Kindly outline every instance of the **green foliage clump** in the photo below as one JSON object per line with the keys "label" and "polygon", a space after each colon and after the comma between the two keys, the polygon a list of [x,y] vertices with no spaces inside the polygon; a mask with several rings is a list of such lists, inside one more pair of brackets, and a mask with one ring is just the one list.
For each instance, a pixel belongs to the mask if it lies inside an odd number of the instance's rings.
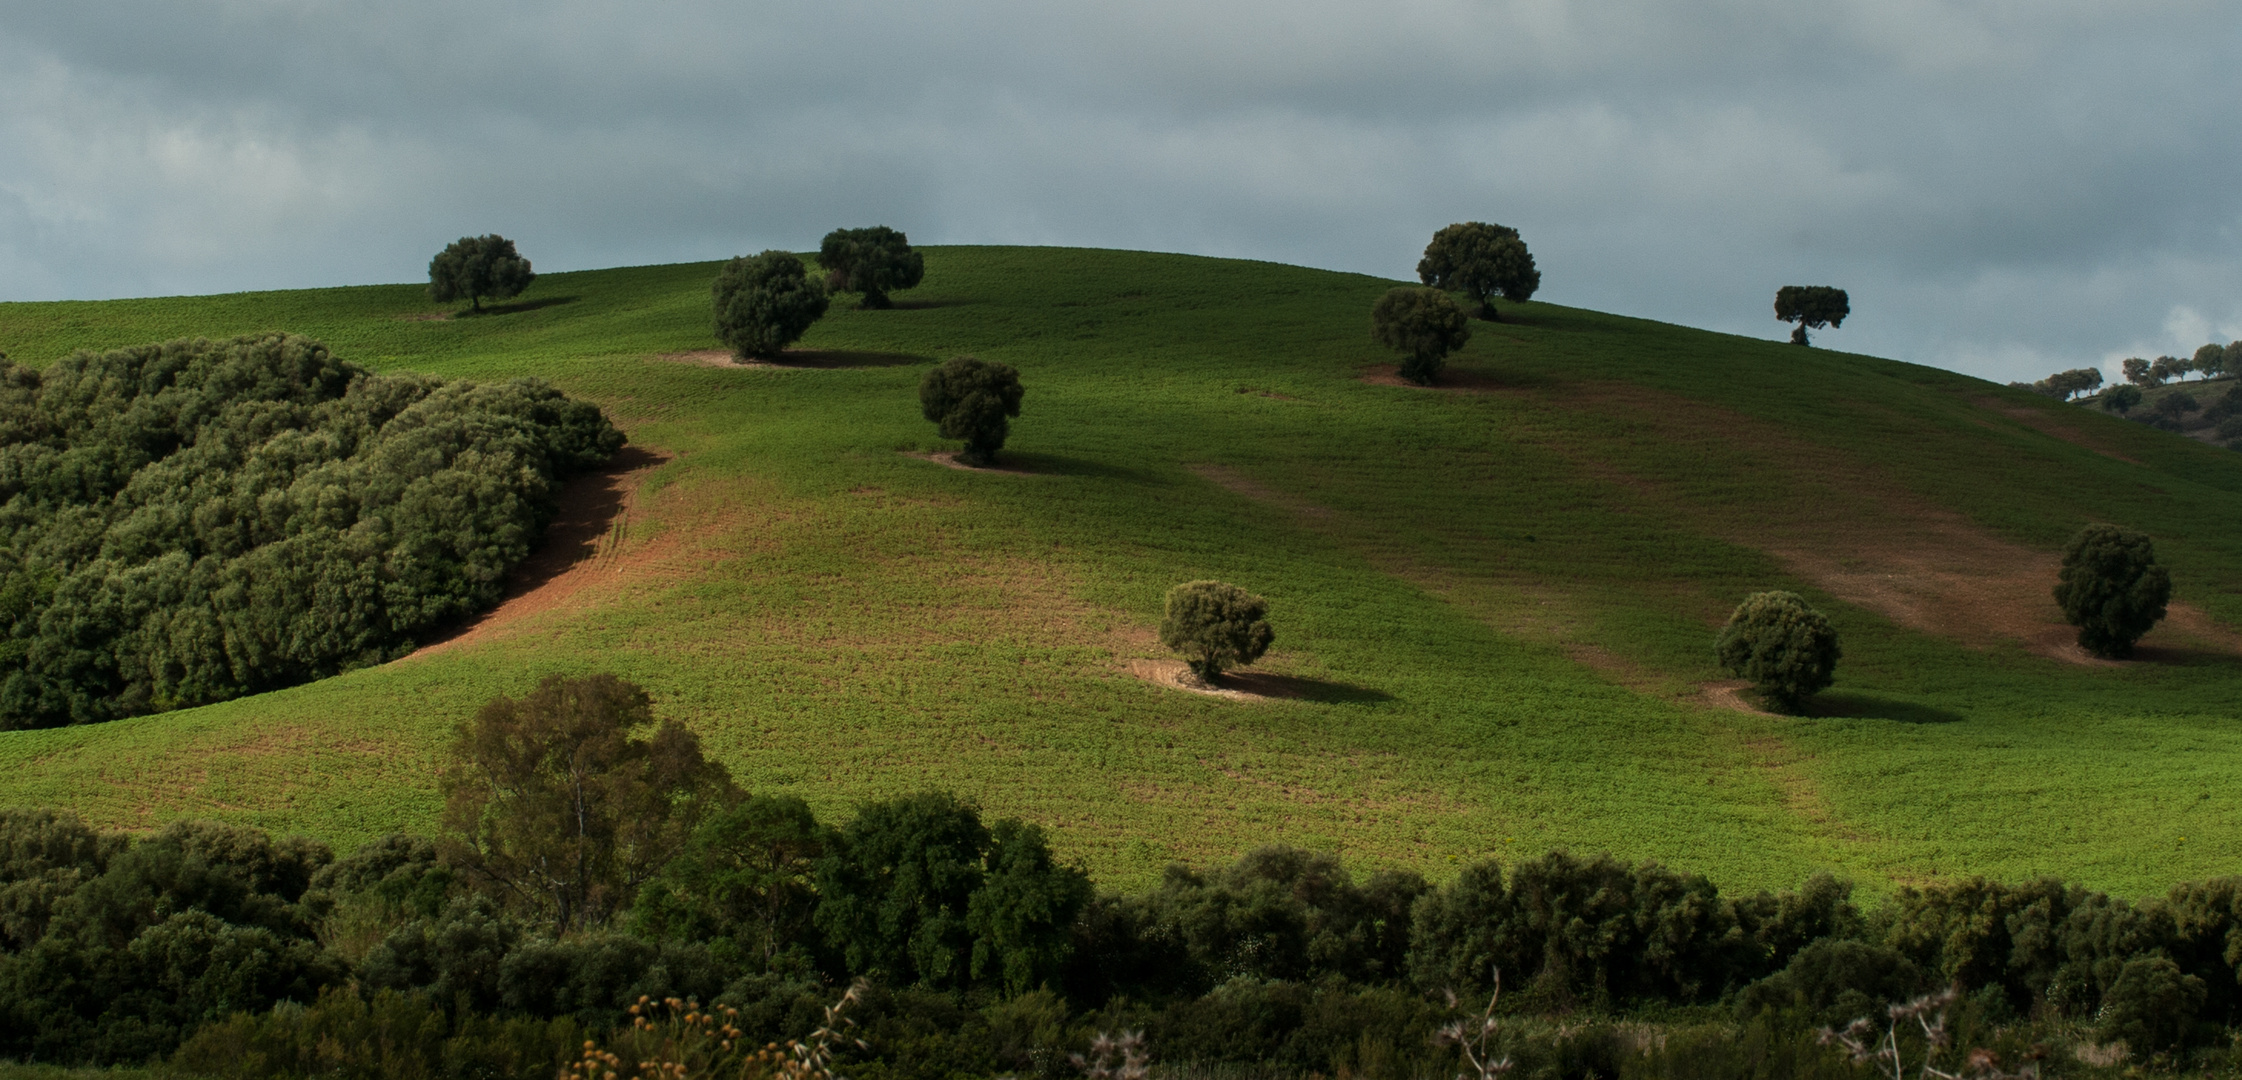
{"label": "green foliage clump", "polygon": [[464,237],[454,242],[433,258],[429,267],[429,296],[440,303],[469,298],[478,312],[482,298],[503,299],[518,295],[535,280],[530,261],[519,255],[513,242],[495,234],[478,237]]}
{"label": "green foliage clump", "polygon": [[1807,605],[1799,595],[1781,590],[1751,594],[1737,608],[1715,643],[1719,663],[1738,677],[1749,680],[1767,704],[1784,712],[1798,712],[1807,698],[1830,685],[1841,651],[1836,633],[1825,617]]}
{"label": "green foliage clump", "polygon": [[1779,289],[1775,301],[1775,313],[1780,321],[1796,323],[1791,339],[1792,343],[1803,346],[1809,344],[1808,328],[1838,327],[1849,314],[1849,298],[1845,290],[1827,286],[1784,286]]}
{"label": "green foliage clump", "polygon": [[1465,313],[1444,291],[1431,288],[1398,287],[1388,291],[1372,308],[1373,338],[1403,355],[1398,374],[1419,385],[1431,385],[1444,365],[1445,357],[1468,343],[1471,333]]}
{"label": "green foliage clump", "polygon": [[991,465],[1009,434],[1008,417],[1018,417],[1024,393],[1015,367],[999,362],[987,362],[971,356],[956,356],[924,375],[918,392],[925,419],[936,423],[942,437],[966,442],[959,459],[971,465]]}
{"label": "green foliage clump", "polygon": [[0,727],[18,728],[98,721],[205,703],[299,683],[401,656],[429,634],[498,602],[507,570],[526,556],[552,515],[561,482],[606,460],[624,441],[598,410],[531,378],[481,385],[407,374],[374,375],[302,337],[274,334],[222,341],[186,340],[66,358],[43,372],[0,361]]}
{"label": "green foliage clump", "polygon": [[2067,401],[2082,393],[2089,393],[2103,385],[2103,377],[2098,368],[2079,368],[2059,372],[2031,385],[2031,389],[2044,395]]}
{"label": "green foliage clump", "polygon": [[1069,955],[1074,919],[1092,895],[1086,874],[1056,862],[1039,827],[1008,819],[989,829],[975,807],[944,794],[928,793],[861,807],[854,821],[831,835],[817,867],[818,906],[813,920],[851,972],[873,975],[890,984],[946,988],[986,982],[1018,994],[1054,976]]}
{"label": "green foliage clump", "polygon": [[794,796],[757,796],[716,812],[699,825],[681,851],[639,893],[631,918],[633,932],[654,940],[707,943],[720,960],[770,967],[782,951],[815,941],[811,920],[817,904],[816,865],[824,853],[826,832],[804,801]]}
{"label": "green foliage clump", "polygon": [[444,794],[445,858],[504,904],[530,912],[559,934],[584,925],[597,925],[633,904],[639,886],[670,862],[702,819],[738,795],[724,767],[703,757],[696,735],[669,721],[642,738],[633,733],[652,726],[651,701],[642,688],[609,674],[577,677],[549,676],[521,700],[498,696],[459,728],[441,785]]}
{"label": "green foliage clump", "polygon": [[2141,389],[2134,385],[2120,385],[2101,395],[2100,400],[2102,408],[2122,416],[2141,404],[2143,397]]}
{"label": "green foliage clump", "polygon": [[884,225],[864,228],[834,230],[822,240],[818,261],[828,272],[828,286],[835,291],[855,291],[862,294],[862,309],[887,309],[894,305],[887,293],[915,288],[924,277],[924,256],[911,248],[905,234]]}
{"label": "green foliage clump", "polygon": [[2116,659],[2129,656],[2137,640],[2165,616],[2172,589],[2168,572],[2156,563],[2153,542],[2144,533],[2114,525],[2097,524],[2086,527],[2067,544],[2054,596],[2069,623],[2078,628],[2077,644],[2095,656]]}
{"label": "green foliage clump", "polygon": [[1267,619],[1267,600],[1223,581],[1202,580],[1180,584],[1169,589],[1158,633],[1162,645],[1183,655],[1192,672],[1208,683],[1219,679],[1225,668],[1253,663],[1263,656],[1275,637]]}
{"label": "green foliage clump", "polygon": [[828,310],[829,300],[825,289],[809,277],[802,260],[787,251],[770,250],[753,257],[737,257],[724,264],[711,287],[716,337],[741,358],[773,359],[805,333]]}
{"label": "green foliage clump", "polygon": [[340,1080],[441,1080],[452,1077],[542,1077],[560,1075],[581,1046],[586,1032],[573,1018],[496,1017],[458,1008],[427,995],[381,990],[365,996],[346,988],[333,988],[307,1004],[262,1011],[242,1011],[200,1028],[169,1060],[173,1071],[190,1076],[221,1076],[236,1080],[288,1080],[315,1076]]}
{"label": "green foliage clump", "polygon": [[1422,284],[1442,290],[1462,291],[1472,300],[1476,315],[1491,321],[1500,321],[1490,298],[1497,293],[1510,302],[1525,302],[1539,289],[1540,275],[1531,254],[1516,229],[1496,224],[1469,222],[1449,225],[1435,233],[1417,267]]}

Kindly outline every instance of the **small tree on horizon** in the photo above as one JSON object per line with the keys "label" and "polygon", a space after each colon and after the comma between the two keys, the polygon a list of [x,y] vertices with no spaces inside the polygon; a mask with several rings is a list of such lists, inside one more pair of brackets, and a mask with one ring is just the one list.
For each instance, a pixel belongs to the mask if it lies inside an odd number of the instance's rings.
{"label": "small tree on horizon", "polygon": [[1797,323],[1790,340],[1794,345],[1809,346],[1808,328],[1838,327],[1849,314],[1849,298],[1845,290],[1827,286],[1794,286],[1781,286],[1775,300],[1775,313],[1780,321]]}
{"label": "small tree on horizon", "polygon": [[885,309],[894,306],[887,293],[915,288],[924,279],[924,256],[910,247],[906,234],[884,225],[864,228],[834,230],[823,239],[817,261],[828,271],[827,287],[835,291],[854,291],[862,294],[861,309]]}
{"label": "small tree on horizon", "polygon": [[1436,288],[1403,286],[1391,289],[1373,306],[1373,338],[1404,356],[1398,371],[1403,378],[1420,385],[1432,385],[1444,365],[1446,355],[1467,345],[1471,335],[1467,316],[1447,293]]}
{"label": "small tree on horizon", "polygon": [[2119,660],[2130,655],[2138,640],[2165,616],[2172,588],[2167,570],[2156,563],[2153,542],[2145,533],[2110,524],[2090,524],[2067,544],[2054,596],[2069,623],[2078,628],[2077,643],[2094,656]]}
{"label": "small tree on horizon", "polygon": [[768,250],[752,257],[737,257],[724,264],[711,287],[715,335],[739,358],[776,359],[827,311],[830,302],[823,287],[810,278],[802,261],[790,252]]}
{"label": "small tree on horizon", "polygon": [[640,885],[676,855],[703,816],[739,796],[724,767],[703,757],[696,736],[671,721],[655,727],[646,691],[611,674],[578,678],[549,675],[525,698],[496,697],[457,730],[441,780],[444,859],[481,890],[547,921],[556,935],[600,923],[631,904]]}
{"label": "small tree on horizon", "polygon": [[2101,395],[2100,402],[2103,409],[2122,416],[2139,405],[2143,399],[2143,393],[2138,386],[2128,384],[2118,386]]}
{"label": "small tree on horizon", "polygon": [[535,278],[530,261],[519,256],[513,242],[495,234],[476,237],[462,237],[432,258],[429,268],[431,298],[440,303],[470,298],[474,310],[479,311],[481,298],[504,299],[519,295]]}
{"label": "small tree on horizon", "polygon": [[1209,684],[1219,679],[1226,668],[1253,663],[1263,655],[1273,641],[1273,631],[1267,621],[1267,601],[1238,587],[1220,581],[1202,580],[1175,585],[1166,596],[1164,617],[1158,629],[1161,644],[1183,655],[1192,672]]}
{"label": "small tree on horizon", "polygon": [[1490,298],[1497,293],[1510,302],[1525,302],[1539,289],[1540,277],[1532,256],[1516,229],[1501,225],[1479,222],[1451,224],[1435,233],[1418,265],[1419,278],[1427,287],[1464,292],[1473,302],[1473,314],[1490,321],[1500,321]]}
{"label": "small tree on horizon", "polygon": [[1842,655],[1837,635],[1826,619],[1796,594],[1782,590],[1750,594],[1735,610],[1715,644],[1720,663],[1738,677],[1749,680],[1764,702],[1777,711],[1797,714],[1807,698],[1832,684],[1835,665]]}
{"label": "small tree on horizon", "polygon": [[2161,385],[2165,380],[2165,375],[2157,371],[2149,360],[2137,357],[2122,360],[2121,368],[2128,382],[2141,388],[2153,388]]}
{"label": "small tree on horizon", "polygon": [[995,455],[1009,436],[1008,418],[1019,416],[1024,392],[1015,367],[999,362],[987,362],[971,356],[957,356],[925,374],[919,389],[923,417],[938,424],[943,438],[965,440],[960,460],[979,467],[993,464]]}

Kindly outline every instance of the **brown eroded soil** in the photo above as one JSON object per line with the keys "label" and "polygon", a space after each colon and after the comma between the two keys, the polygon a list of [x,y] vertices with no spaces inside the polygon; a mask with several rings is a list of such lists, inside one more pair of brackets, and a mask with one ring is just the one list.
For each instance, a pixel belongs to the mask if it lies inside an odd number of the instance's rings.
{"label": "brown eroded soil", "polygon": [[991,473],[1028,476],[1043,475],[1028,469],[1005,464],[1002,455],[998,456],[997,463],[989,466],[976,466],[962,462],[959,451],[903,451],[905,456],[940,464],[956,470],[978,473]]}
{"label": "brown eroded soil", "polygon": [[548,527],[543,544],[515,568],[506,598],[496,607],[445,638],[426,644],[405,658],[410,661],[500,635],[519,622],[563,606],[586,587],[627,575],[661,558],[681,540],[673,531],[650,542],[633,542],[627,533],[640,504],[640,488],[653,471],[669,460],[669,455],[637,446],[626,446],[600,471],[574,478],[562,492],[556,517]]}
{"label": "brown eroded soil", "polygon": [[1486,372],[1460,369],[1452,365],[1442,368],[1433,385],[1425,386],[1403,379],[1398,373],[1398,364],[1374,364],[1363,368],[1360,378],[1365,383],[1416,390],[1485,394],[1518,391],[1518,387]]}
{"label": "brown eroded soil", "polygon": [[930,363],[932,358],[915,354],[844,350],[792,349],[784,351],[777,362],[758,360],[739,361],[728,349],[709,349],[683,352],[656,354],[655,358],[663,361],[719,368],[748,368],[770,370],[830,369],[903,366]]}

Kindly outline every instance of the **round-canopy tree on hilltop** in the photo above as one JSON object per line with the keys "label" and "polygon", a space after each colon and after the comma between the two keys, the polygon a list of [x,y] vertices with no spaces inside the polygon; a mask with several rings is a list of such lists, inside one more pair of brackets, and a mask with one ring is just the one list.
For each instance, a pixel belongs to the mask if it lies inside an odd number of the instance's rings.
{"label": "round-canopy tree on hilltop", "polygon": [[1827,619],[1796,594],[1785,591],[1752,593],[1739,605],[1715,643],[1719,662],[1739,678],[1748,679],[1768,706],[1787,713],[1800,712],[1806,699],[1831,684],[1835,665],[1842,656],[1837,636]]}
{"label": "round-canopy tree on hilltop", "polygon": [[1373,307],[1373,337],[1404,356],[1398,371],[1403,378],[1421,385],[1432,385],[1444,365],[1446,355],[1465,346],[1472,336],[1465,313],[1444,290],[1403,286],[1388,291]]}
{"label": "round-canopy tree on hilltop", "polygon": [[919,393],[924,417],[938,424],[941,437],[966,441],[959,460],[972,465],[989,466],[1009,435],[1008,417],[1018,417],[1024,393],[1015,368],[1005,363],[983,361],[973,356],[957,356],[931,371],[922,379]]}
{"label": "round-canopy tree on hilltop", "polygon": [[1182,655],[1193,673],[1206,683],[1218,680],[1226,668],[1256,662],[1273,642],[1273,631],[1268,622],[1266,599],[1221,581],[1203,580],[1176,585],[1168,592],[1159,633],[1160,643]]}
{"label": "round-canopy tree on hilltop", "polygon": [[1417,266],[1421,282],[1429,287],[1463,292],[1472,300],[1475,314],[1493,322],[1499,317],[1489,298],[1499,293],[1508,302],[1528,301],[1541,283],[1532,255],[1516,229],[1496,224],[1468,222],[1454,224],[1437,231]]}
{"label": "round-canopy tree on hilltop", "polygon": [[824,288],[808,276],[807,269],[798,257],[785,251],[769,250],[753,257],[737,257],[724,264],[712,286],[715,335],[740,358],[773,359],[826,313],[830,301]]}
{"label": "round-canopy tree on hilltop", "polygon": [[429,268],[431,298],[441,303],[469,298],[478,312],[482,298],[503,299],[519,295],[535,278],[530,261],[519,255],[513,242],[495,234],[478,237],[463,237],[432,258]]}
{"label": "round-canopy tree on hilltop", "polygon": [[828,286],[837,291],[856,291],[862,294],[861,309],[885,309],[893,306],[888,293],[917,287],[924,277],[924,256],[910,247],[905,234],[884,225],[865,228],[837,229],[827,235],[820,246],[819,262],[828,272]]}
{"label": "round-canopy tree on hilltop", "polygon": [[1807,328],[1838,327],[1849,314],[1849,298],[1845,290],[1827,286],[1794,286],[1780,287],[1775,302],[1775,313],[1780,321],[1797,323],[1790,341],[1803,347],[1810,344]]}
{"label": "round-canopy tree on hilltop", "polygon": [[41,372],[0,360],[0,728],[17,728],[97,721],[194,705],[299,683],[401,656],[426,634],[498,602],[508,569],[526,556],[554,512],[559,483],[606,460],[624,441],[598,410],[531,378],[479,385],[410,374],[372,375],[306,338],[276,334],[214,342],[193,339],[68,358]]}
{"label": "round-canopy tree on hilltop", "polygon": [[2144,533],[2114,525],[2097,524],[2086,527],[2066,546],[2054,596],[2069,623],[2078,628],[2077,643],[2093,655],[2114,659],[2129,656],[2138,640],[2165,616],[2172,588],[2167,570],[2157,564],[2152,541]]}

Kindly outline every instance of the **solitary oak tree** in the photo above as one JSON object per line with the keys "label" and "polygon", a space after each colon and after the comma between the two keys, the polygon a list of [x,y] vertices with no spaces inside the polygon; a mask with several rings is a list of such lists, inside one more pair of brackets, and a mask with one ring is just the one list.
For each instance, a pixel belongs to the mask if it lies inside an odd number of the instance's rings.
{"label": "solitary oak tree", "polygon": [[441,303],[470,298],[475,310],[479,311],[481,298],[505,299],[520,294],[535,278],[529,260],[520,257],[513,242],[495,234],[478,237],[463,237],[433,257],[429,267],[431,298]]}
{"label": "solitary oak tree", "polygon": [[885,226],[834,230],[822,240],[818,261],[828,272],[827,286],[836,291],[854,291],[862,294],[861,307],[869,310],[893,307],[888,293],[916,287],[924,279],[924,256],[911,248],[904,233]]}
{"label": "solitary oak tree", "polygon": [[1009,435],[1008,417],[1018,417],[1024,393],[1015,367],[999,362],[987,362],[971,356],[957,356],[925,375],[919,390],[923,417],[938,424],[942,437],[966,441],[960,459],[968,464],[988,466]]}
{"label": "solitary oak tree", "polygon": [[1471,334],[1466,315],[1447,293],[1438,289],[1401,286],[1390,290],[1373,306],[1373,338],[1403,355],[1398,374],[1419,385],[1433,384],[1444,364],[1446,355],[1468,344]]}
{"label": "solitary oak tree", "polygon": [[1515,228],[1480,222],[1451,224],[1435,233],[1418,266],[1419,279],[1429,287],[1463,292],[1473,301],[1474,314],[1491,321],[1500,321],[1489,297],[1498,294],[1510,302],[1524,302],[1537,290],[1541,279],[1531,254]]}
{"label": "solitary oak tree", "polygon": [[712,286],[715,335],[740,358],[775,359],[827,311],[829,300],[824,289],[809,277],[801,259],[786,251],[770,250],[753,257],[736,257],[724,265]]}
{"label": "solitary oak tree", "polygon": [[1158,635],[1163,645],[1183,655],[1191,670],[1203,681],[1214,682],[1227,667],[1250,664],[1261,657],[1273,641],[1273,631],[1267,620],[1267,601],[1234,585],[1209,579],[1176,585],[1168,592]]}
{"label": "solitary oak tree", "polygon": [[1747,595],[1715,642],[1719,662],[1737,676],[1751,681],[1765,703],[1778,711],[1796,713],[1807,698],[1830,685],[1841,652],[1837,636],[1825,617],[1807,605],[1799,595],[1785,591],[1769,591]]}
{"label": "solitary oak tree", "polygon": [[1807,328],[1838,327],[1849,314],[1849,299],[1845,290],[1827,286],[1785,286],[1779,289],[1775,302],[1775,310],[1778,320],[1797,323],[1790,341],[1800,346],[1810,345]]}
{"label": "solitary oak tree", "polygon": [[2094,655],[2115,660],[2129,655],[2140,637],[2164,617],[2172,588],[2167,571],[2156,562],[2152,540],[2142,532],[2108,524],[2087,525],[2066,547],[2054,596],[2070,624],[2078,628],[2077,644]]}

